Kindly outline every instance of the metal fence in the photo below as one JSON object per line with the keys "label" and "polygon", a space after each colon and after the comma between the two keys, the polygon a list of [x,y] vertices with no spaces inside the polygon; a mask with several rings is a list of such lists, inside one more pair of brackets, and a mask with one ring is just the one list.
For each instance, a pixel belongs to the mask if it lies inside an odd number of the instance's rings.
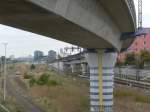
{"label": "metal fence", "polygon": [[131,68],[123,67],[125,68],[115,68],[114,71],[116,77],[118,77],[126,79],[142,80],[149,80],[150,82],[150,70],[139,69]]}

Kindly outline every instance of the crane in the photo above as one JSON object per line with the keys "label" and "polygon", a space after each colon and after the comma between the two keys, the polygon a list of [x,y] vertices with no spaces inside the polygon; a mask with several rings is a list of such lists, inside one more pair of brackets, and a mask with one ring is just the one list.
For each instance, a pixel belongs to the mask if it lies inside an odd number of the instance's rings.
{"label": "crane", "polygon": [[142,0],[138,0],[138,28],[142,28],[142,18],[143,20],[142,15]]}
{"label": "crane", "polygon": [[138,0],[138,25],[137,30],[134,35],[137,37],[138,36],[142,36],[143,34],[144,38],[148,33],[147,29],[143,28],[143,1],[142,0]]}

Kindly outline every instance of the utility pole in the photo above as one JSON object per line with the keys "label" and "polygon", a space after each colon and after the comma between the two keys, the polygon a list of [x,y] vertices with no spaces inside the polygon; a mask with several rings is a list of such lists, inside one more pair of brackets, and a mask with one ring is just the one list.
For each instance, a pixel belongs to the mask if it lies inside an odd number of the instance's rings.
{"label": "utility pole", "polygon": [[7,59],[6,61],[7,57],[6,59],[6,54],[7,50],[6,52],[7,48],[7,43],[3,43],[5,51],[5,55],[4,66],[4,75],[3,84],[4,82],[3,87],[3,100],[6,101],[6,81],[7,75],[6,77],[7,72],[7,68],[6,63]]}
{"label": "utility pole", "polygon": [[57,66],[58,72],[57,70],[58,74],[60,74],[60,70],[59,59],[60,59],[59,55],[59,51],[58,50],[58,54],[57,59],[58,57],[57,62]]}
{"label": "utility pole", "polygon": [[[2,77],[3,66],[2,61],[2,57],[0,57],[0,76]],[[1,87],[2,89],[3,87],[3,82],[2,80]]]}

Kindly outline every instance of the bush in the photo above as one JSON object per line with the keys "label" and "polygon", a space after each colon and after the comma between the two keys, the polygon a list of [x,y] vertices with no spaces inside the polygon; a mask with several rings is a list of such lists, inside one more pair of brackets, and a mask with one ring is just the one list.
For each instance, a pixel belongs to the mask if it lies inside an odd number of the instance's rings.
{"label": "bush", "polygon": [[136,61],[136,58],[134,53],[128,53],[125,60],[125,65],[135,65]]}
{"label": "bush", "polygon": [[49,80],[47,84],[49,86],[56,86],[60,84],[55,80]]}
{"label": "bush", "polygon": [[31,79],[33,77],[30,73],[30,76],[29,74],[25,74],[24,77],[24,79]]}
{"label": "bush", "polygon": [[33,76],[29,81],[29,86],[32,87],[36,82],[36,80]]}
{"label": "bush", "polygon": [[49,74],[44,74],[42,75],[41,75],[37,82],[37,84],[42,85],[44,85],[48,83],[49,81]]}
{"label": "bush", "polygon": [[33,63],[30,67],[31,70],[34,70],[36,68],[34,64]]}

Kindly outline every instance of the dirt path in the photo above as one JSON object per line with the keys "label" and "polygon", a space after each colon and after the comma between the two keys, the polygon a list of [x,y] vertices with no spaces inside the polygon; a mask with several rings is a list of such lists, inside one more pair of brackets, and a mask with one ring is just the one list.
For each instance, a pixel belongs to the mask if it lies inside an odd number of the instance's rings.
{"label": "dirt path", "polygon": [[16,100],[20,107],[22,107],[22,111],[20,112],[43,112],[39,107],[34,104],[33,103],[30,97],[26,94],[25,90],[17,85],[15,85],[16,81],[15,83],[15,77],[16,79],[15,75],[13,76],[14,75],[10,76],[6,79],[8,79],[7,82],[7,93],[11,96],[16,98]]}

